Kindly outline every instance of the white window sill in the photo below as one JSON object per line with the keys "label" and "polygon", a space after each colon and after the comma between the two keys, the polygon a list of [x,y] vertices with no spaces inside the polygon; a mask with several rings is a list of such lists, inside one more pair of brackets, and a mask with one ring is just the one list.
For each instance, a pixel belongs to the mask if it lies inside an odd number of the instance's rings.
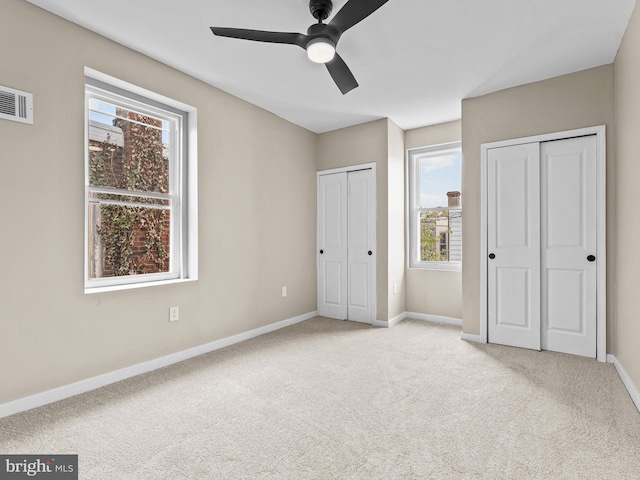
{"label": "white window sill", "polygon": [[444,263],[429,263],[409,265],[409,269],[421,270],[442,271],[455,271],[462,272],[462,263]]}
{"label": "white window sill", "polygon": [[197,278],[189,278],[185,279],[177,279],[154,281],[135,283],[97,287],[85,288],[84,294],[90,294],[110,292],[156,286],[165,285],[170,285],[197,281]]}

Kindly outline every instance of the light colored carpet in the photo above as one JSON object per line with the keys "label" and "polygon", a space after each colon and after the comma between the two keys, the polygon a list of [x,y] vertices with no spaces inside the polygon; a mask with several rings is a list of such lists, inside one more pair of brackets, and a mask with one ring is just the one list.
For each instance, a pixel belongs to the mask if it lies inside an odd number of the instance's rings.
{"label": "light colored carpet", "polygon": [[0,453],[78,453],[81,480],[215,479],[640,479],[640,416],[613,367],[584,358],[491,345],[474,345],[459,340],[459,328],[406,320],[390,329],[379,329],[360,324],[317,318],[243,343],[60,402],[0,420]]}

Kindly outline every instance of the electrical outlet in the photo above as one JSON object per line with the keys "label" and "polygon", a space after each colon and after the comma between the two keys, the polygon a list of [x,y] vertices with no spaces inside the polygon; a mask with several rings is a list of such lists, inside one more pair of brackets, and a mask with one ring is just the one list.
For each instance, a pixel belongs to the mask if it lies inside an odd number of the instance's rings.
{"label": "electrical outlet", "polygon": [[179,308],[178,306],[174,306],[169,308],[169,321],[171,322],[178,321],[179,319]]}
{"label": "electrical outlet", "polygon": [[282,297],[286,297],[287,295],[287,288],[288,287],[284,286],[282,288],[282,294],[281,292]]}

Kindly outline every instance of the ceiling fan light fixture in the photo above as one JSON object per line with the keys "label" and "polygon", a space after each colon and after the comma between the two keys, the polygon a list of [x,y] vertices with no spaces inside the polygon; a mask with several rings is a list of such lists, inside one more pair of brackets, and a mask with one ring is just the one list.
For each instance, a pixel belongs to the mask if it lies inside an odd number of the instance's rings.
{"label": "ceiling fan light fixture", "polygon": [[321,37],[312,39],[307,45],[307,55],[310,60],[316,63],[326,63],[330,61],[334,58],[336,50],[335,49],[335,44],[327,38]]}

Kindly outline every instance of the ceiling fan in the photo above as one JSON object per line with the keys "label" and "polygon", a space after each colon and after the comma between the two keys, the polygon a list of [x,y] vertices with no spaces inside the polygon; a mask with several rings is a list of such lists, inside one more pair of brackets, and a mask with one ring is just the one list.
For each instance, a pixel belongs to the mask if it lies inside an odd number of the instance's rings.
{"label": "ceiling fan", "polygon": [[210,27],[214,35],[263,42],[297,45],[306,50],[309,59],[317,63],[324,63],[334,81],[343,95],[356,88],[358,84],[350,70],[343,60],[336,52],[337,43],[344,32],[366,18],[389,0],[350,0],[342,7],[328,24],[321,23],[331,15],[333,4],[332,0],[310,0],[309,7],[311,13],[319,22],[308,27],[307,34],[276,32],[232,28]]}

